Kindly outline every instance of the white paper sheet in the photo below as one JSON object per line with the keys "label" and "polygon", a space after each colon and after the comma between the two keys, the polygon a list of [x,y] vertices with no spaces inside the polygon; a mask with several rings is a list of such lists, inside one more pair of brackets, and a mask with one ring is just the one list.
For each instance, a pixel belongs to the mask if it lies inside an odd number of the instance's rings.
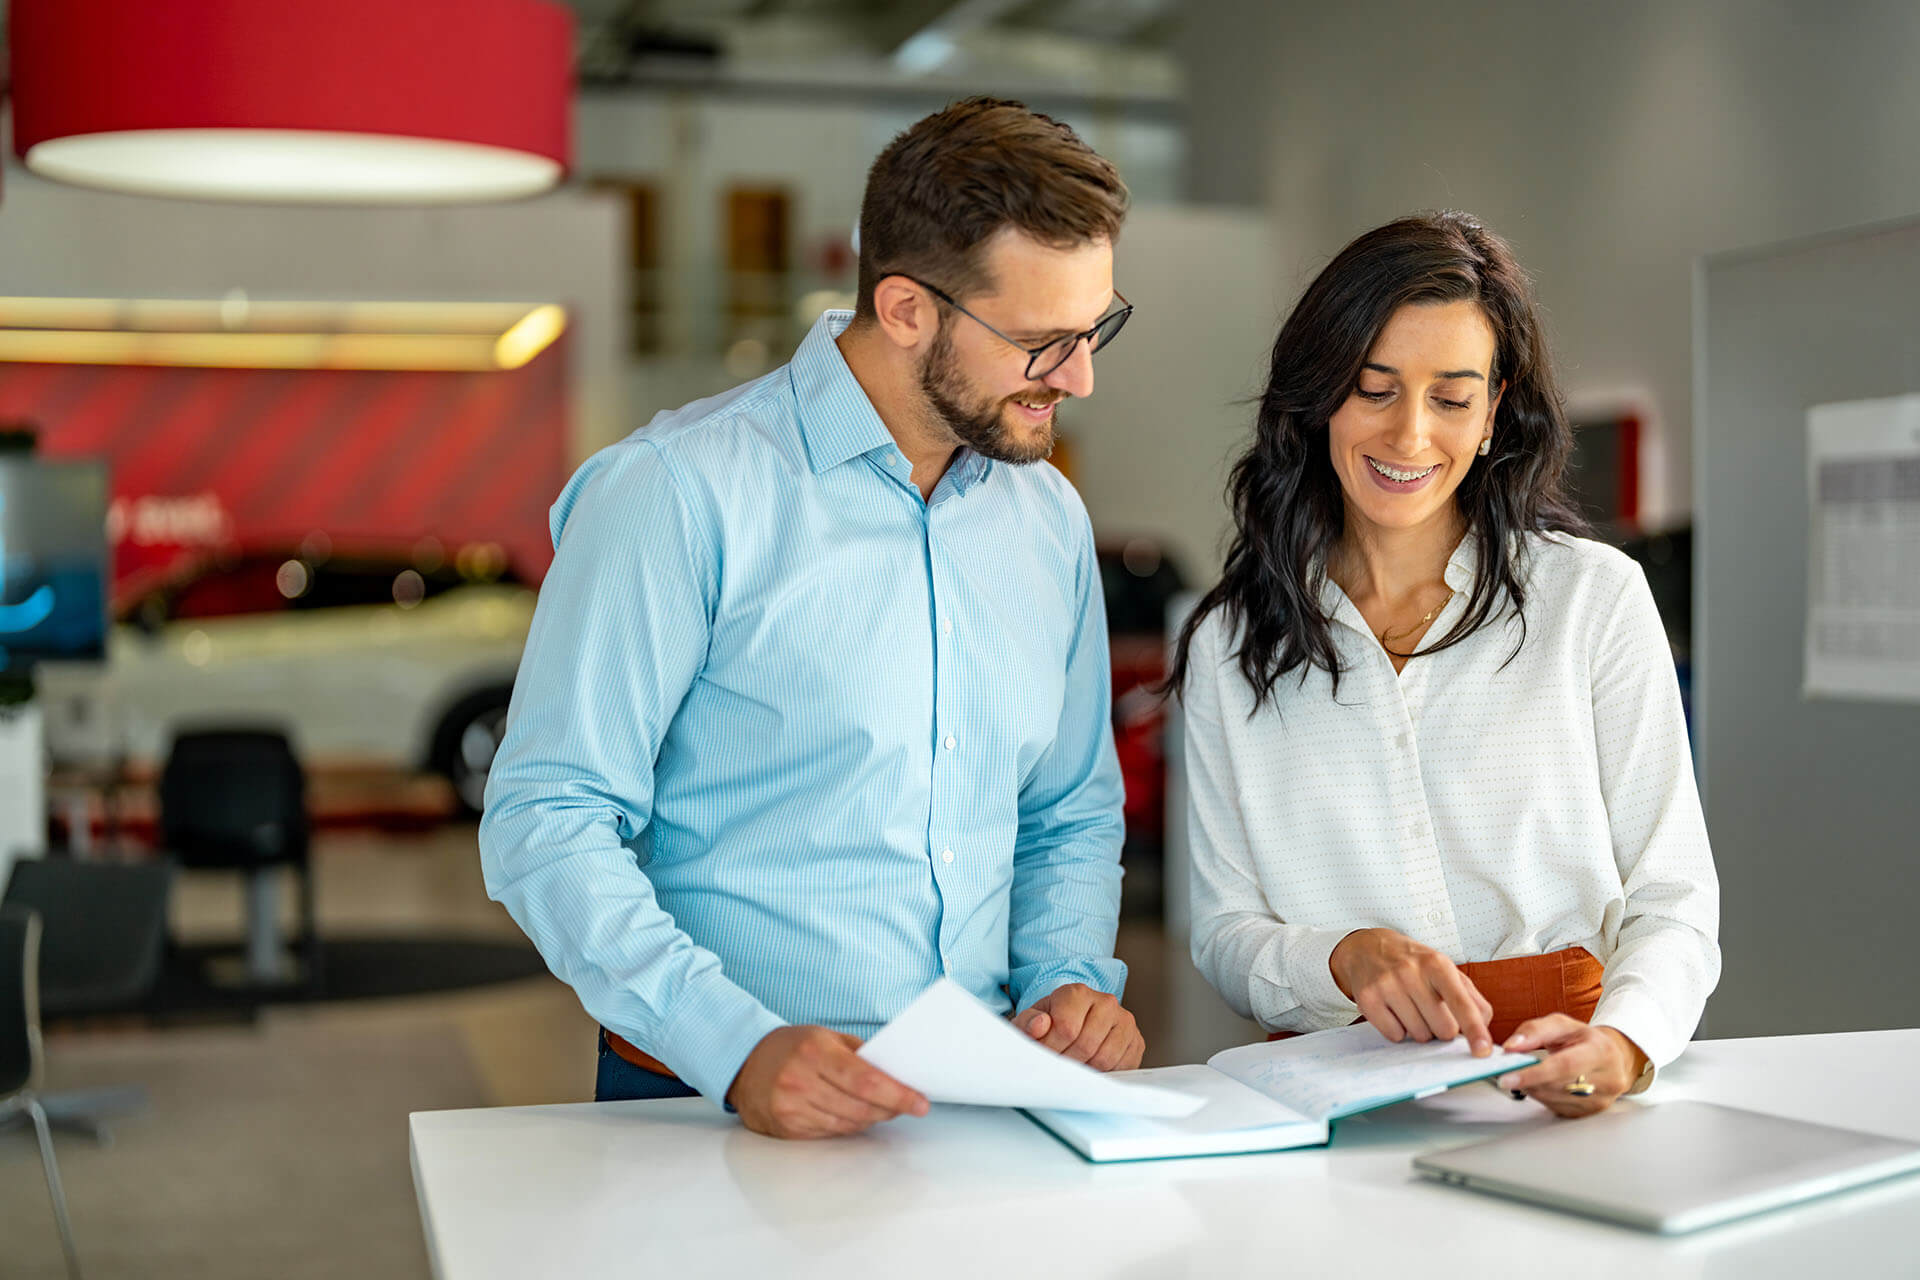
{"label": "white paper sheet", "polygon": [[1907,702],[1920,701],[1920,396],[1813,406],[1808,413],[1809,553],[1804,690],[1805,695]]}
{"label": "white paper sheet", "polygon": [[859,1050],[861,1057],[934,1101],[978,1105],[1102,1112],[1182,1118],[1200,1109],[1205,1099],[1192,1094],[1152,1086],[1125,1084],[1049,1050],[988,1009],[950,979],[939,978]]}

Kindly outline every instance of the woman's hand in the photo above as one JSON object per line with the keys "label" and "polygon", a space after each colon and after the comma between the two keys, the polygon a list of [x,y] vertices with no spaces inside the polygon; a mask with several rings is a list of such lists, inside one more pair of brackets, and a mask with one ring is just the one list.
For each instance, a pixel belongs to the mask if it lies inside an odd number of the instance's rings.
{"label": "woman's hand", "polygon": [[[1527,1094],[1561,1117],[1577,1117],[1601,1112],[1637,1081],[1648,1059],[1631,1040],[1613,1028],[1592,1026],[1564,1014],[1555,1013],[1524,1022],[1502,1046],[1506,1051],[1546,1053],[1538,1064],[1500,1077],[1499,1087]],[[1590,1094],[1567,1093],[1567,1085],[1582,1078],[1594,1088]]]}
{"label": "woman's hand", "polygon": [[1448,957],[1393,930],[1375,927],[1350,933],[1333,949],[1328,964],[1339,989],[1357,1004],[1363,1016],[1389,1041],[1398,1042],[1408,1037],[1420,1042],[1466,1035],[1474,1057],[1487,1056],[1493,1049],[1488,1025],[1493,1007]]}

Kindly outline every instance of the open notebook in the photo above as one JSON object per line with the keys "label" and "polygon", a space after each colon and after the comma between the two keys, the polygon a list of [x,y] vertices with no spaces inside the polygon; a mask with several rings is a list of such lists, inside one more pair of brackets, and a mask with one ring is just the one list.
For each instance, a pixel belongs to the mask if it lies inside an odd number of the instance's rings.
{"label": "open notebook", "polygon": [[1327,1143],[1333,1121],[1532,1065],[1535,1056],[1497,1052],[1485,1058],[1472,1058],[1465,1041],[1388,1043],[1372,1026],[1362,1024],[1275,1042],[1240,1046],[1214,1055],[1204,1064],[1115,1073],[1111,1079],[1158,1086],[1205,1097],[1205,1105],[1183,1119],[1029,1107],[1026,1113],[1092,1162],[1272,1151]]}

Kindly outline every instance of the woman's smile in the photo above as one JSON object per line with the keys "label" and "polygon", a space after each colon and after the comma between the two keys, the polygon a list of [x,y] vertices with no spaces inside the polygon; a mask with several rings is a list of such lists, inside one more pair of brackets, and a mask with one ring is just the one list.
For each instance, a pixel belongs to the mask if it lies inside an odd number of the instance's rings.
{"label": "woman's smile", "polygon": [[1410,493],[1419,490],[1438,472],[1440,464],[1436,463],[1420,469],[1404,469],[1385,463],[1369,454],[1363,454],[1376,484],[1389,492]]}

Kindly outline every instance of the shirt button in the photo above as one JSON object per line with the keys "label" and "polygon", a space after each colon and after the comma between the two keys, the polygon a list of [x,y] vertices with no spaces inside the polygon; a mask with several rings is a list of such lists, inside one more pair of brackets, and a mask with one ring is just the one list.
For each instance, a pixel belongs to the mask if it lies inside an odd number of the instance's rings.
{"label": "shirt button", "polygon": [[957,745],[957,738],[949,734],[943,741],[943,747],[950,751],[955,749]]}
{"label": "shirt button", "polygon": [[1406,829],[1406,837],[1410,840],[1420,840],[1424,833],[1422,824],[1416,822],[1408,825]]}
{"label": "shirt button", "polygon": [[940,623],[940,630],[943,635],[951,634],[953,627],[951,619],[942,619]]}
{"label": "shirt button", "polygon": [[1446,918],[1443,910],[1437,908],[1430,911],[1427,916],[1427,920],[1429,924],[1437,926],[1442,924]]}
{"label": "shirt button", "polygon": [[1404,749],[1409,745],[1411,736],[1407,733],[1403,732],[1396,737],[1395,742],[1396,747]]}
{"label": "shirt button", "polygon": [[954,853],[950,848],[942,851],[941,856],[943,863],[950,864],[954,861],[955,857]]}

